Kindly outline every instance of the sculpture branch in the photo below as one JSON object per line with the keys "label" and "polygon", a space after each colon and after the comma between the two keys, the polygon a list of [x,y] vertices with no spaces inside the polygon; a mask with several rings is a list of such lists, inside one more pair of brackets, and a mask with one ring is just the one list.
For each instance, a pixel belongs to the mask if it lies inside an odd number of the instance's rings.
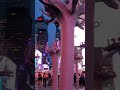
{"label": "sculpture branch", "polygon": [[52,18],[49,20],[47,20],[47,24],[55,20]]}
{"label": "sculpture branch", "polygon": [[85,13],[85,2],[83,1],[84,2],[80,2],[80,0],[79,0],[76,6],[75,13],[75,14],[77,17],[81,15],[83,13]]}
{"label": "sculpture branch", "polygon": [[40,7],[40,9],[42,12],[43,13],[48,16],[50,16],[50,14],[48,12],[44,12]]}
{"label": "sculpture branch", "polygon": [[66,7],[66,4],[65,4],[60,1],[52,0],[48,0],[51,4],[58,8],[62,13],[63,14],[65,14],[70,11],[69,8]]}
{"label": "sculpture branch", "polygon": [[71,14],[73,14],[75,12],[76,6],[78,2],[78,0],[73,0],[72,3],[72,7]]}
{"label": "sculpture branch", "polygon": [[44,5],[49,5],[42,0],[38,0]]}
{"label": "sculpture branch", "polygon": [[72,2],[75,0],[69,0],[67,4],[66,2],[66,6],[69,11],[70,15],[72,11]]}
{"label": "sculpture branch", "polygon": [[69,0],[65,0],[65,3],[68,4],[69,4]]}

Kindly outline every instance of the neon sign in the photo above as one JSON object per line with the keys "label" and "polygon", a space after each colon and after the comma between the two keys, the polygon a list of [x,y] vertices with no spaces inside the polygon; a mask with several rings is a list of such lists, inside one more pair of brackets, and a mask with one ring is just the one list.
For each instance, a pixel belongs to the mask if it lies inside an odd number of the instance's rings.
{"label": "neon sign", "polygon": [[39,18],[36,20],[41,21],[44,19],[42,17],[37,17]]}

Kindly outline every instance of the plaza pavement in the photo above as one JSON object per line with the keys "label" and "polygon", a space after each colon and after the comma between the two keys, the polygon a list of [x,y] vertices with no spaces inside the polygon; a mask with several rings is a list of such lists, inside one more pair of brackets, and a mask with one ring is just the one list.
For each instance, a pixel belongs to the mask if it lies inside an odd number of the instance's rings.
{"label": "plaza pavement", "polygon": [[[45,88],[41,87],[43,88],[37,87],[34,89],[36,90],[52,90],[52,87],[50,86],[48,86]],[[73,90],[85,90],[85,87],[77,89],[73,88]]]}

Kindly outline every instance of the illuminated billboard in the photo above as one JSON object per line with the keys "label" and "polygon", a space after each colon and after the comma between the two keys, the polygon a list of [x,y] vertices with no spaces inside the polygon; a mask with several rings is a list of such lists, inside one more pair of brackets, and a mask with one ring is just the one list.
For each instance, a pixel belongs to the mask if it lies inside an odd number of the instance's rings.
{"label": "illuminated billboard", "polygon": [[38,68],[38,66],[42,64],[42,54],[39,50],[35,50],[35,67]]}
{"label": "illuminated billboard", "polygon": [[85,42],[85,30],[80,29],[79,27],[75,27],[74,30],[74,46],[80,46],[81,42]]}
{"label": "illuminated billboard", "polygon": [[[85,40],[85,28],[84,26],[84,30],[79,28],[79,27],[76,26],[74,29],[74,46],[80,46],[81,42],[83,42],[84,44]],[[84,65],[85,65],[85,48],[82,49],[82,53],[83,59],[82,60],[82,64],[78,63],[78,68],[81,72],[81,70],[84,69],[86,68],[81,66]],[[76,73],[75,67],[74,65],[74,70]],[[85,70],[83,70],[83,71],[84,71]]]}

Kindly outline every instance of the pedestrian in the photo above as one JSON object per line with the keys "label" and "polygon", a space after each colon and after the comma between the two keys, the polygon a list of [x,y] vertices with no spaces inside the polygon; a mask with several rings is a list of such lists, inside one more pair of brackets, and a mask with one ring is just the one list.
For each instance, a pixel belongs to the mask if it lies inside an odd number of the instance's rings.
{"label": "pedestrian", "polygon": [[35,84],[37,88],[38,85],[38,71],[35,71]]}
{"label": "pedestrian", "polygon": [[85,75],[83,75],[83,86],[85,86]]}
{"label": "pedestrian", "polygon": [[76,73],[74,73],[74,85],[76,88]]}
{"label": "pedestrian", "polygon": [[41,86],[42,84],[42,76],[40,72],[39,71],[38,78],[38,86]]}
{"label": "pedestrian", "polygon": [[44,73],[43,76],[43,87],[46,87],[46,84],[48,76],[47,73]]}
{"label": "pedestrian", "polygon": [[51,86],[51,75],[52,74],[48,73],[48,86]]}
{"label": "pedestrian", "polygon": [[79,83],[80,87],[86,86],[85,85],[84,75],[82,73],[79,80]]}

